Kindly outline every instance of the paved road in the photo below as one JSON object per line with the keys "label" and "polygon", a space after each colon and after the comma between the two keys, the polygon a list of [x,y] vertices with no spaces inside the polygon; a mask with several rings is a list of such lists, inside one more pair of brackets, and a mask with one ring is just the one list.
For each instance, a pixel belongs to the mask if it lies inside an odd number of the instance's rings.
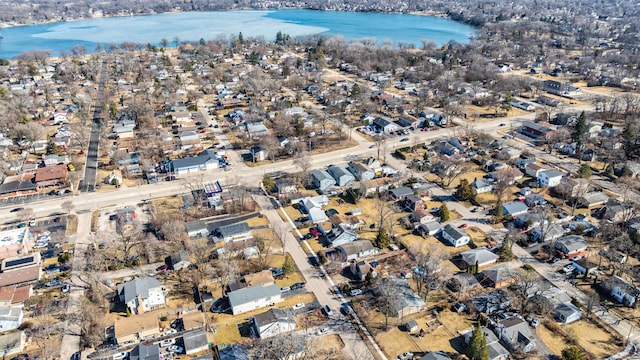
{"label": "paved road", "polygon": [[104,97],[104,87],[107,75],[107,65],[106,61],[103,61],[97,90],[96,99],[94,105],[94,110],[93,119],[86,160],[84,177],[79,190],[85,192],[93,192],[95,189],[98,164],[98,155],[100,135],[103,123],[102,108],[102,100]]}
{"label": "paved road", "polygon": [[[265,195],[253,195],[253,198],[262,209],[263,214],[268,218],[273,227],[281,227],[287,230],[285,234],[285,249],[292,257],[298,269],[302,274],[307,284],[305,288],[313,292],[318,302],[322,305],[328,304],[333,311],[334,314],[327,325],[332,330],[340,335],[345,344],[343,352],[345,356],[351,359],[375,359],[365,344],[348,319],[339,311],[342,304],[347,301],[339,295],[336,295],[331,292],[331,287],[334,286],[329,276],[320,277],[320,274],[325,270],[312,266],[309,260],[309,256],[305,253],[297,239],[292,235],[291,230],[296,229],[291,221],[287,222],[283,221],[277,211],[273,209],[271,201]],[[375,345],[380,359],[386,360],[385,356],[376,345]],[[369,342],[375,344],[375,341],[369,337]]]}

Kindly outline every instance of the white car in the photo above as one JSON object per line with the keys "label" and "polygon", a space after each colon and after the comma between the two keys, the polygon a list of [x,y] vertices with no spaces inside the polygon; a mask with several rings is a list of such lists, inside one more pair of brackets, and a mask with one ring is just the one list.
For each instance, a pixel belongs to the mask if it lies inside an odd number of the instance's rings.
{"label": "white car", "polygon": [[350,295],[353,296],[357,296],[362,294],[363,293],[362,290],[358,289],[354,289],[350,291]]}
{"label": "white car", "polygon": [[403,360],[408,360],[413,359],[414,355],[412,352],[406,352],[398,356],[398,359]]}
{"label": "white car", "polygon": [[183,352],[183,348],[179,346],[175,345],[173,345],[168,348],[168,351],[172,352],[181,353]]}
{"label": "white car", "polygon": [[303,303],[298,303],[293,306],[293,310],[296,310],[304,308],[306,305]]}
{"label": "white car", "polygon": [[113,355],[113,360],[119,360],[127,358],[129,354],[128,352],[121,352]]}
{"label": "white car", "polygon": [[173,328],[171,329],[169,329],[162,334],[164,335],[168,335],[177,333],[177,330]]}
{"label": "white car", "polygon": [[322,327],[324,328],[320,328],[317,332],[317,335],[324,335],[328,333],[329,331],[330,330],[326,327]]}
{"label": "white car", "polygon": [[160,347],[164,347],[172,345],[174,345],[176,341],[175,339],[164,339],[166,340],[162,340],[159,345]]}

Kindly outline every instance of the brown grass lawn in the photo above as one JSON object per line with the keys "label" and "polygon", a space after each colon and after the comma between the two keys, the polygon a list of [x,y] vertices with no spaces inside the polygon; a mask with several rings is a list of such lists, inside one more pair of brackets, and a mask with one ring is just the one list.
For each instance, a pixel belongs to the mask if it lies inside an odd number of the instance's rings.
{"label": "brown grass lawn", "polygon": [[269,222],[267,218],[263,216],[262,217],[258,216],[245,220],[245,222],[251,227],[267,225],[269,224]]}
{"label": "brown grass lawn", "polygon": [[78,226],[78,219],[76,215],[69,215],[67,216],[66,229],[66,236],[69,236],[76,235]]}
{"label": "brown grass lawn", "polygon": [[[220,344],[224,343],[228,345],[241,342],[243,341],[238,328],[238,325],[245,322],[250,318],[258,314],[268,311],[268,307],[237,315],[208,313],[212,324],[216,330],[215,338],[217,343]],[[316,300],[313,293],[308,292],[306,293],[289,297],[283,302],[276,304],[275,308],[289,308],[298,303],[310,303]],[[244,340],[248,341],[250,339],[246,338]]]}
{"label": "brown grass lawn", "polygon": [[614,337],[606,330],[586,320],[581,320],[565,326],[565,330],[569,333],[574,335],[577,340],[579,345],[584,348],[588,352],[594,354],[598,358],[604,358],[607,356],[612,355],[620,351],[622,348],[615,345]]}
{"label": "brown grass lawn", "polygon": [[167,197],[155,199],[151,200],[155,208],[157,214],[164,214],[169,213],[169,214],[173,213],[183,206],[184,204],[180,196],[176,196],[174,197]]}
{"label": "brown grass lawn", "polygon": [[545,345],[556,355],[560,355],[562,351],[568,344],[563,337],[559,336],[555,334],[544,325],[540,325],[536,330],[536,333],[540,341]]}

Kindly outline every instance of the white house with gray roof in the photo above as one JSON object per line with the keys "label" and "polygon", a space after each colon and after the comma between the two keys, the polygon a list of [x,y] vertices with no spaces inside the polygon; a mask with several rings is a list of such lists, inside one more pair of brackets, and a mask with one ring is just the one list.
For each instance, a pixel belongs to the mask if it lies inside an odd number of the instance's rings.
{"label": "white house with gray roof", "polygon": [[464,246],[470,242],[470,237],[465,230],[453,226],[448,223],[442,230],[442,235],[443,239],[453,246],[456,247]]}
{"label": "white house with gray roof", "polygon": [[327,171],[323,170],[313,169],[310,173],[311,178],[314,185],[322,192],[327,190],[336,185],[336,181]]}
{"label": "white house with gray roof", "polygon": [[370,168],[364,164],[355,161],[351,161],[347,168],[354,176],[357,180],[362,181],[367,181],[373,179],[375,176],[375,172]]}
{"label": "white house with gray roof", "polygon": [[251,311],[257,309],[273,305],[282,301],[281,291],[279,286],[275,284],[267,285],[262,284],[244,288],[234,291],[228,293],[229,302],[233,315],[235,315]]}
{"label": "white house with gray roof", "polygon": [[226,242],[231,242],[245,240],[252,238],[250,226],[245,222],[237,223],[221,226],[214,230],[214,242],[218,242],[222,240]]}
{"label": "white house with gray roof", "polygon": [[551,188],[559,185],[563,177],[563,173],[556,169],[551,169],[542,172],[538,174],[537,180],[540,185]]}
{"label": "white house with gray roof", "polygon": [[165,297],[161,283],[156,279],[152,277],[145,277],[143,278],[136,278],[128,282],[122,284],[118,284],[118,293],[120,301],[125,304],[132,314],[141,314],[145,312],[161,308],[165,306]]}

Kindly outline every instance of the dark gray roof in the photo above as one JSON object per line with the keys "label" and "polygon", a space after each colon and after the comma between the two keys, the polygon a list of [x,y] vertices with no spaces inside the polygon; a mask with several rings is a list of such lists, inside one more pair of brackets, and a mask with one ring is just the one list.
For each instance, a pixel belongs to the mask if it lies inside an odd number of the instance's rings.
{"label": "dark gray roof", "polygon": [[460,229],[449,224],[448,224],[441,230],[446,233],[452,238],[456,240],[469,235],[462,229]]}
{"label": "dark gray roof", "polygon": [[220,351],[220,360],[249,360],[248,352],[245,346],[243,345],[234,344],[234,345],[226,347]]}
{"label": "dark gray roof", "polygon": [[177,159],[172,160],[171,163],[173,170],[180,169],[185,169],[198,167],[204,164],[213,159],[208,155],[201,155],[203,156],[188,157]]}
{"label": "dark gray roof", "polygon": [[478,312],[483,312],[489,315],[499,310],[508,308],[511,304],[511,300],[507,294],[503,290],[499,289],[488,293],[479,295],[471,299],[472,303]]}
{"label": "dark gray roof", "polygon": [[161,283],[156,279],[152,277],[145,277],[143,278],[136,278],[128,282],[122,284],[118,284],[118,293],[124,296],[124,302],[127,303],[135,298],[139,295],[143,299],[149,298],[149,289],[157,288],[158,287],[162,287]]}
{"label": "dark gray roof", "polygon": [[335,182],[334,178],[327,172],[328,171],[315,169],[310,172],[310,175],[318,181],[322,181],[323,180],[328,179],[334,182]]}
{"label": "dark gray roof", "polygon": [[567,318],[575,313],[581,313],[580,309],[570,303],[562,303],[555,307],[556,314],[560,314],[564,315],[565,318]]}
{"label": "dark gray roof", "polygon": [[183,334],[184,349],[187,353],[193,349],[198,349],[208,344],[207,336],[204,330],[197,330],[195,331],[191,331]]}
{"label": "dark gray roof", "polygon": [[445,353],[441,351],[437,351],[439,352],[432,352],[425,354],[422,358],[421,356],[420,360],[451,360],[451,358]]}
{"label": "dark gray roof", "polygon": [[558,177],[559,176],[563,176],[564,174],[564,173],[556,169],[551,169],[543,171],[548,178]]}
{"label": "dark gray roof", "polygon": [[251,231],[249,225],[245,222],[238,223],[222,226],[217,228],[216,231],[222,238],[233,236]]}
{"label": "dark gray roof", "polygon": [[280,320],[284,320],[295,323],[294,317],[285,310],[273,308],[263,313],[258,314],[253,317],[256,324],[258,326],[274,323]]}
{"label": "dark gray roof", "polygon": [[392,189],[388,191],[396,197],[406,196],[412,194],[413,194],[414,190],[408,187],[399,187],[401,188]]}
{"label": "dark gray roof", "polygon": [[19,191],[25,191],[36,190],[36,185],[34,181],[28,180],[21,180],[7,183],[0,185],[0,194],[4,194]]}
{"label": "dark gray roof", "polygon": [[339,178],[343,176],[347,176],[353,179],[353,175],[343,167],[335,165],[330,165],[328,168],[328,172],[336,178]]}
{"label": "dark gray roof", "polygon": [[207,226],[204,221],[198,220],[194,221],[193,221],[185,223],[185,225],[187,232],[191,232],[202,231],[207,229]]}
{"label": "dark gray roof", "polygon": [[524,211],[528,211],[528,208],[525,202],[515,201],[513,202],[507,203],[503,205],[504,210],[507,215],[510,214],[518,213]]}
{"label": "dark gray roof", "polygon": [[160,348],[158,344],[140,344],[133,349],[130,353],[129,360],[160,360]]}
{"label": "dark gray roof", "polygon": [[171,256],[171,264],[173,265],[183,261],[189,262],[189,256],[186,250],[182,249],[175,253]]}

